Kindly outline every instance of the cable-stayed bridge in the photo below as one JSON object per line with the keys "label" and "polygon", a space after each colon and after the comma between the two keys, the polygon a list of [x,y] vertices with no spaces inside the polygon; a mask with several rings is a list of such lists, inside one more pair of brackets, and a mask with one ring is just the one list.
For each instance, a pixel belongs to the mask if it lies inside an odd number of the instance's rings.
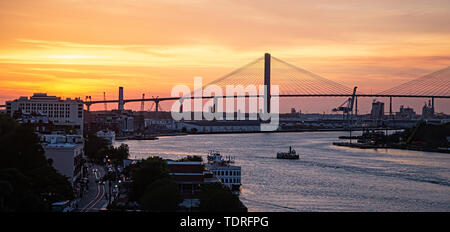
{"label": "cable-stayed bridge", "polygon": [[[332,81],[265,53],[265,55],[203,86],[217,85],[224,90],[227,85],[238,86],[236,85],[247,86],[251,85],[258,86],[263,85],[268,87],[263,95],[269,99],[275,97],[352,97],[354,88]],[[356,99],[356,106],[358,97],[386,97],[390,99],[390,112],[392,115],[392,98],[429,98],[434,105],[434,98],[450,98],[450,67],[446,68],[375,94],[368,94],[357,91],[354,96]],[[159,109],[159,103],[163,101],[171,101],[180,100],[180,97],[158,97],[134,99],[125,99],[123,96],[123,88],[119,87],[119,99],[111,100],[101,100],[93,101],[88,98],[83,102],[89,111],[91,105],[95,104],[118,103],[118,110],[123,109],[125,103],[150,101],[154,103],[156,113]],[[204,99],[218,97],[226,98],[253,97],[258,97],[247,94],[235,96],[226,93],[221,96],[205,97],[201,97]],[[279,85],[279,94],[271,94],[270,85]],[[191,99],[200,98],[192,94],[187,98]],[[271,106],[266,106],[268,110]]]}

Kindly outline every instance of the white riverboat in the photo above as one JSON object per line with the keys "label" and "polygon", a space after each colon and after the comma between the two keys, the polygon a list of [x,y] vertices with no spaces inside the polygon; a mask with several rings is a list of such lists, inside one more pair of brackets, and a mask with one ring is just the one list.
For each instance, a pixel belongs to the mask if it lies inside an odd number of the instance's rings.
{"label": "white riverboat", "polygon": [[97,137],[99,137],[107,140],[110,145],[112,145],[114,142],[116,138],[115,136],[115,132],[110,130],[101,130],[96,133]]}
{"label": "white riverboat", "polygon": [[234,157],[229,156],[224,158],[221,154],[215,151],[210,151],[207,157],[208,162],[205,165],[205,167],[211,170],[215,176],[219,178],[223,184],[233,191],[239,191],[241,184],[241,167],[232,165],[234,162]]}

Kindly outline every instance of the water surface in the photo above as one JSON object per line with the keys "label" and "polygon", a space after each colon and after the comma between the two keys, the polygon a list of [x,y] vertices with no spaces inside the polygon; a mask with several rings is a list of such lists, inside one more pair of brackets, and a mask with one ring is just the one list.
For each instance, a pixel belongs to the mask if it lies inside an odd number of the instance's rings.
{"label": "water surface", "polygon": [[[170,137],[162,137],[158,140],[142,141],[121,141],[129,145],[131,158],[145,158],[151,156],[160,156],[164,158],[176,159],[190,155],[197,155],[206,157],[208,150],[214,149],[226,156],[235,156],[237,165],[242,166],[242,191],[240,197],[250,211],[450,211],[450,154],[445,154],[391,149],[365,150],[332,146],[332,141],[338,141],[338,136],[349,134],[344,132],[305,132],[303,133],[273,133],[194,135]],[[287,151],[288,146],[293,146],[300,155],[300,160],[276,160],[276,152]]]}

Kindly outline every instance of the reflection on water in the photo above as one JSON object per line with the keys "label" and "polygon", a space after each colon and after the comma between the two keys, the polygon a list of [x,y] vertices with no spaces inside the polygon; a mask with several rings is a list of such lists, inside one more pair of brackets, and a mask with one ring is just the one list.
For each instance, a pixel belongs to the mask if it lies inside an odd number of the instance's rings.
{"label": "reflection on water", "polygon": [[[220,135],[195,135],[171,137],[162,137],[158,140],[142,141],[123,141],[130,146],[131,158],[142,158],[153,156],[175,159],[190,155],[198,155],[206,157],[208,150],[214,149],[220,151],[223,155],[236,157],[236,164],[242,166],[242,190],[240,198],[251,211],[450,211],[450,155],[446,154],[390,149],[366,150],[337,147],[330,144],[341,135],[349,135],[343,132],[308,132],[301,133],[224,134]],[[288,150],[288,146],[292,146],[300,156],[300,160],[276,160],[276,152]]]}

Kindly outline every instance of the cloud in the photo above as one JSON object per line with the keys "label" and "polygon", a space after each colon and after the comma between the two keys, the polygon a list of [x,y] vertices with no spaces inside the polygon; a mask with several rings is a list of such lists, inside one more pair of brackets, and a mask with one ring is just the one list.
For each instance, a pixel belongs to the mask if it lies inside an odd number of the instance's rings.
{"label": "cloud", "polygon": [[[210,80],[221,76],[269,52],[276,57],[335,81],[351,86],[358,85],[362,89],[381,89],[385,80],[395,83],[409,80],[450,65],[450,26],[449,1],[439,0],[422,1],[416,0],[380,1],[356,0],[318,0],[314,1],[292,0],[187,0],[183,1],[167,0],[132,1],[126,0],[100,0],[96,1],[66,0],[60,1],[50,0],[36,1],[17,0],[13,1],[0,1],[0,81],[20,82],[15,93],[19,94],[19,88],[29,91],[24,86],[32,80],[42,78],[42,85],[49,84],[46,79],[49,75],[66,80],[61,85],[46,89],[60,91],[71,85],[81,91],[91,91],[95,85],[104,87],[100,83],[109,83],[103,88],[116,92],[114,84],[126,85],[131,94],[139,96],[144,82],[146,89],[161,95],[170,90],[170,84],[190,82],[193,76],[201,75]],[[4,87],[0,86],[0,92],[4,93]]]}

